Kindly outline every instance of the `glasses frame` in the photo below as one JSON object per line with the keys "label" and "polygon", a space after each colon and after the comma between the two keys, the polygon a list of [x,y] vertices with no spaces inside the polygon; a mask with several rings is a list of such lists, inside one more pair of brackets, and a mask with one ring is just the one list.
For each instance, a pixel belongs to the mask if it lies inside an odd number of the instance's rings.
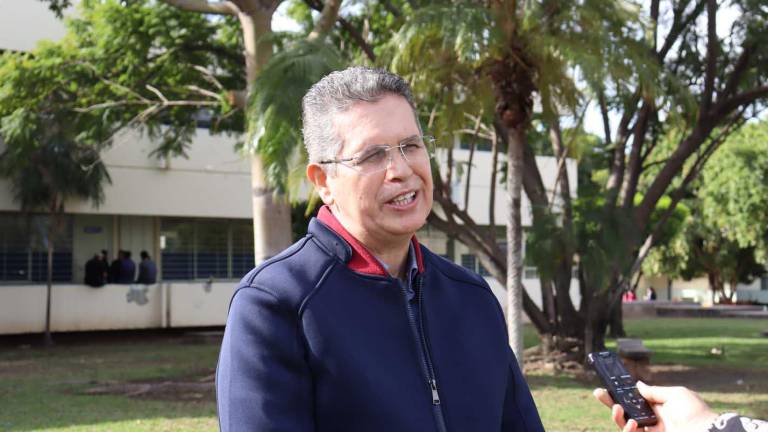
{"label": "glasses frame", "polygon": [[[427,154],[427,161],[433,157],[433,149],[436,139],[430,135],[424,135],[422,136],[415,136],[407,138],[394,146],[384,144],[372,145],[348,158],[328,159],[317,162],[322,165],[331,164],[339,164],[347,167],[362,174],[370,174],[383,171],[389,168],[393,160],[391,150],[395,149],[399,149],[402,157],[407,163],[411,163],[405,153],[405,147],[414,143],[408,141],[416,137],[420,139]],[[369,151],[373,148],[383,149],[388,155],[386,166],[385,164],[383,168],[364,173],[361,169],[359,164],[357,163],[364,153]]]}

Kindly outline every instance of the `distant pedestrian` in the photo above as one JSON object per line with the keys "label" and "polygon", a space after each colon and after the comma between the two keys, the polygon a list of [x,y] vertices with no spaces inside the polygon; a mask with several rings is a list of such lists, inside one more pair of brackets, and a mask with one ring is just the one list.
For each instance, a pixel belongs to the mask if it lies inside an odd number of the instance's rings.
{"label": "distant pedestrian", "polygon": [[632,302],[637,300],[637,297],[634,291],[628,291],[623,294],[622,299],[623,302]]}
{"label": "distant pedestrian", "polygon": [[156,283],[156,279],[157,271],[156,265],[151,259],[147,251],[141,251],[140,255],[141,261],[139,264],[139,270],[138,277],[135,283],[149,285]]}
{"label": "distant pedestrian", "polygon": [[84,283],[89,286],[97,288],[105,285],[105,280],[103,256],[98,253],[85,263],[85,272]]}
{"label": "distant pedestrian", "polygon": [[654,301],[657,299],[657,295],[654,288],[653,287],[649,287],[646,296],[646,300],[653,301]]}

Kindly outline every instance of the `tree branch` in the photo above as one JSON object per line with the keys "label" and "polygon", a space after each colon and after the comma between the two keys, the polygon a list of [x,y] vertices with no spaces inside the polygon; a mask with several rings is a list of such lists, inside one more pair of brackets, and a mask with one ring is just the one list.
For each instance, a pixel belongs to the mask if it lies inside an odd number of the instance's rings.
{"label": "tree branch", "polygon": [[[468,210],[471,176],[474,155],[476,148],[476,144],[474,139],[471,144],[470,151],[467,168],[465,187],[464,202],[464,209],[465,213]],[[483,112],[482,109],[480,113],[476,118],[475,125],[472,135],[477,137],[480,129]]]}
{"label": "tree branch", "polygon": [[627,209],[632,205],[642,169],[642,162],[641,157],[649,120],[650,111],[652,111],[651,102],[646,100],[643,104],[638,115],[637,123],[635,124],[631,150],[627,169],[628,171],[624,178],[620,195],[623,200],[622,206]]}
{"label": "tree branch", "polygon": [[705,70],[703,96],[700,112],[700,116],[706,116],[711,105],[714,93],[716,69],[716,64],[718,53],[718,40],[716,32],[716,27],[717,7],[716,0],[707,0],[707,54]]}
{"label": "tree branch", "polygon": [[745,71],[749,65],[754,49],[754,43],[747,46],[744,46],[741,54],[738,59],[730,76],[727,81],[722,93],[719,94],[718,101],[724,97],[729,97],[735,91],[739,81]]}
{"label": "tree branch", "polygon": [[611,144],[611,132],[610,121],[608,113],[608,109],[605,96],[604,91],[601,86],[598,90],[598,101],[603,124],[605,144],[607,146]]}
{"label": "tree branch", "polygon": [[321,11],[320,16],[313,29],[308,36],[306,40],[314,41],[323,37],[332,29],[336,22],[338,17],[340,8],[343,0],[325,0],[324,5]]}
{"label": "tree branch", "polygon": [[[376,57],[371,46],[367,42],[358,29],[343,17],[338,15],[337,20],[341,26],[352,38],[355,42],[372,62],[376,62]],[[322,4],[317,0],[304,0],[305,3],[312,9],[319,11],[323,10]]]}
{"label": "tree branch", "polygon": [[739,106],[748,105],[756,101],[756,100],[768,97],[768,86],[762,86],[738,94],[730,98],[716,104],[713,108],[714,116],[723,116],[738,108]]}
{"label": "tree branch", "polygon": [[683,17],[685,7],[688,2],[680,2],[679,7],[674,10],[674,16],[673,23],[661,49],[657,53],[658,62],[663,62],[669,52],[685,29],[689,28],[690,24],[701,14],[706,4],[705,0],[699,0],[691,13],[687,16]]}
{"label": "tree branch", "polygon": [[205,0],[161,0],[166,3],[186,11],[212,14],[236,16],[240,9],[235,4],[230,1],[216,1],[212,2]]}

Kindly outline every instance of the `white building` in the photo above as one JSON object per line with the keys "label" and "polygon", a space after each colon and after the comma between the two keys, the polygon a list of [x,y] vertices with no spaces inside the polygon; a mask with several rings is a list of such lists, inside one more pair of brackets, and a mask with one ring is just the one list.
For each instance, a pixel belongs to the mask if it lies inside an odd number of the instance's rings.
{"label": "white building", "polygon": [[[136,131],[125,131],[102,156],[113,182],[105,187],[105,201],[99,208],[82,201],[67,202],[65,235],[55,245],[51,324],[53,331],[66,331],[224,325],[228,303],[238,280],[253,267],[253,232],[251,219],[250,164],[234,151],[235,137],[211,136],[206,129],[199,129],[187,157],[160,160],[149,156],[155,145]],[[46,292],[45,215],[26,216],[20,213],[7,180],[0,180],[0,334],[42,332],[45,320]],[[63,27],[41,2],[25,0],[3,0],[0,4],[0,50],[31,50],[38,39],[62,37]],[[158,265],[159,283],[149,286],[109,284],[100,288],[92,288],[83,284],[85,262],[100,250],[107,250],[111,261],[119,250],[130,250],[136,261],[140,251],[146,250]],[[469,211],[478,223],[487,224],[490,152],[479,150],[474,155]],[[487,276],[474,255],[462,245],[448,242],[445,235],[426,227],[419,235],[420,240],[434,251]],[[538,158],[546,187],[551,188],[554,183],[556,164],[554,158]],[[541,295],[535,273],[528,270],[525,285],[535,301],[540,304]],[[498,186],[495,220],[504,223],[505,196],[503,186]],[[457,175],[452,187],[459,200],[463,200],[464,179]],[[576,164],[569,160],[567,164],[574,196],[576,181]],[[453,154],[456,161],[467,161],[469,152],[458,145]],[[498,296],[504,296],[502,285],[490,278],[491,285]],[[530,225],[529,203],[524,201],[524,225]],[[573,280],[572,296],[578,305],[578,286]]]}

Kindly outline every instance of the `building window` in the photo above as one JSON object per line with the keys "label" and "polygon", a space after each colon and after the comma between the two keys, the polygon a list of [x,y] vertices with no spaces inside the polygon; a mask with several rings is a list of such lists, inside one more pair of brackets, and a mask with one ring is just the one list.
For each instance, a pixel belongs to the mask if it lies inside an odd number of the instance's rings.
{"label": "building window", "polygon": [[768,291],[768,276],[765,276],[761,278],[761,290],[765,290]]}
{"label": "building window", "polygon": [[461,266],[470,270],[474,272],[476,272],[476,256],[472,254],[462,254],[461,257]]}
{"label": "building window", "polygon": [[253,241],[253,230],[251,221],[198,219],[165,218],[161,220],[162,252],[161,272],[164,280],[224,279],[241,278],[254,266]]}
{"label": "building window", "polygon": [[[50,218],[45,215],[37,215],[27,216],[19,214],[1,214],[0,219],[0,281],[5,282],[47,282],[47,255],[49,222]],[[72,245],[73,241],[72,220],[71,216],[63,215],[61,219],[61,224],[53,238],[52,277],[53,282],[72,282],[73,274],[73,262]]]}
{"label": "building window", "polygon": [[199,221],[196,223],[195,272],[195,279],[223,278],[230,278],[229,265],[229,249],[228,245],[229,231],[228,227],[217,221]]}
{"label": "building window", "polygon": [[232,227],[232,276],[235,278],[241,278],[253,268],[255,260],[254,253],[254,245],[253,222],[250,220],[246,221],[241,221],[233,222]]}

